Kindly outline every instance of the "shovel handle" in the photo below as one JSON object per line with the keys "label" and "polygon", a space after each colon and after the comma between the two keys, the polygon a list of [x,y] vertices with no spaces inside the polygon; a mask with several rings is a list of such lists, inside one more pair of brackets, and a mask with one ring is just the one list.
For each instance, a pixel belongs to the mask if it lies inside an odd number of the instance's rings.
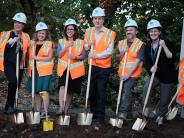
{"label": "shovel handle", "polygon": [[[89,96],[90,84],[91,77],[92,63],[92,58],[90,58],[89,61],[89,65],[88,78],[87,86],[86,95],[85,108],[87,109],[88,100]],[[93,45],[91,45],[91,50],[89,51],[93,51]]]}
{"label": "shovel handle", "polygon": [[[69,79],[68,81],[69,77],[70,63],[70,57],[68,57],[68,60],[67,71],[65,83],[64,97],[64,107],[65,109],[66,100],[68,87],[68,83]],[[72,47],[69,47],[69,56],[71,53]]]}
{"label": "shovel handle", "polygon": [[[120,84],[118,95],[117,103],[116,112],[116,116],[118,113],[119,107],[121,96],[123,84],[123,79],[122,81],[121,79]],[[125,56],[124,61],[124,63],[122,71],[122,75],[124,75],[126,65],[127,59],[127,51],[124,56]]]}
{"label": "shovel handle", "polygon": [[168,106],[168,110],[169,109],[176,98],[178,94],[180,89],[181,89],[182,85],[180,84],[179,83],[179,87],[178,87],[176,92]]}
{"label": "shovel handle", "polygon": [[[153,72],[151,76],[150,81],[147,92],[146,97],[144,102],[143,113],[143,115],[145,110],[149,97],[150,93],[154,78],[155,74],[155,72]],[[157,66],[159,59],[162,47],[162,46],[159,45],[159,48],[156,59],[154,66],[154,67],[158,67]]]}
{"label": "shovel handle", "polygon": [[[34,109],[34,101],[35,87],[35,61],[36,60],[32,59],[33,64],[32,65],[32,109]],[[32,48],[32,55],[35,55],[35,46],[33,43]]]}
{"label": "shovel handle", "polygon": [[16,101],[15,105],[17,109],[18,107],[18,99],[19,85],[19,51],[16,55],[16,73],[17,83],[16,94],[16,98],[15,103]]}

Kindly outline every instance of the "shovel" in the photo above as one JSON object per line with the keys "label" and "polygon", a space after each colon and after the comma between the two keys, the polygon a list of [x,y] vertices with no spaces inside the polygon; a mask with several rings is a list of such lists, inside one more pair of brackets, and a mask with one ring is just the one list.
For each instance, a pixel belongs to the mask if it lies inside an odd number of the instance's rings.
{"label": "shovel", "polygon": [[[64,99],[64,103],[63,108],[62,115],[59,116],[58,124],[61,125],[62,125],[65,126],[63,125],[69,126],[70,122],[70,116],[69,115],[65,115],[65,107],[67,94],[68,88],[68,81],[69,77],[70,63],[70,58],[68,58],[68,62],[67,71],[65,84]],[[70,45],[69,50],[69,56],[71,53],[72,47]]]}
{"label": "shovel", "polygon": [[[115,118],[110,118],[109,122],[113,127],[122,128],[123,123],[123,119],[121,118],[117,118],[119,117]],[[119,91],[118,96],[116,110],[116,117],[118,114],[119,106],[120,102],[122,89],[123,85],[123,80],[121,80],[120,83]],[[122,69],[122,73],[124,76],[124,72],[126,65],[127,55],[127,51],[125,54],[124,62],[123,71]]]}
{"label": "shovel", "polygon": [[53,131],[53,127],[54,123],[52,119],[51,121],[48,117],[48,112],[46,106],[46,101],[45,103],[46,98],[44,94],[48,92],[44,91],[42,92],[40,92],[40,96],[41,96],[43,101],[45,113],[46,113],[46,119],[43,120],[43,131]]}
{"label": "shovel", "polygon": [[[26,118],[27,124],[39,124],[40,122],[40,112],[35,112],[34,109],[34,101],[35,87],[35,60],[33,60],[32,69],[32,111],[28,112],[26,112]],[[33,54],[35,50],[34,49],[34,44],[33,47],[33,52],[32,50]]]}
{"label": "shovel", "polygon": [[[93,115],[92,113],[88,113],[87,110],[88,101],[89,95],[90,84],[91,76],[92,62],[92,58],[90,58],[90,61],[88,75],[88,81],[86,95],[85,110],[85,112],[81,113],[78,114],[77,123],[79,125],[89,125],[87,126],[91,125],[92,121]],[[93,44],[91,47],[91,51],[93,51]]]}
{"label": "shovel", "polygon": [[[137,119],[134,124],[133,123],[132,129],[136,131],[142,131],[145,127],[147,123],[147,119],[144,115],[145,109],[147,104],[151,89],[155,74],[155,72],[153,72],[151,76],[150,82],[148,88],[146,96],[144,103],[144,105],[142,113],[142,118],[137,118]],[[156,59],[154,66],[156,68],[157,66],[161,51],[162,47],[160,45],[159,48]]]}
{"label": "shovel", "polygon": [[177,90],[177,92],[176,92],[168,106],[168,111],[166,115],[166,119],[169,120],[173,120],[175,117],[178,111],[178,109],[176,105],[172,108],[171,106],[175,100],[179,92],[179,91],[182,86],[181,84]]}
{"label": "shovel", "polygon": [[[21,48],[21,44],[20,37],[17,43],[17,47],[16,52],[17,52],[16,57],[16,72],[17,82],[16,97],[16,102],[15,105],[17,110],[18,108],[18,100],[19,86],[19,49]],[[16,123],[16,124],[20,124],[24,123],[24,117],[23,112],[17,112],[19,113],[14,113],[10,115],[10,121]]]}

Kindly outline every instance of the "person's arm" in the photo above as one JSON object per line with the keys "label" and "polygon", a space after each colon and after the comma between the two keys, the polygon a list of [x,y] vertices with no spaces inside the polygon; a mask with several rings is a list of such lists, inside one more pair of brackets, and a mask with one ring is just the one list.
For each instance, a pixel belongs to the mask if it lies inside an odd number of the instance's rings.
{"label": "person's arm", "polygon": [[112,55],[114,47],[114,40],[109,46],[107,49],[102,52],[98,54],[95,54],[95,58],[97,59],[101,59],[106,58],[111,55]]}
{"label": "person's arm", "polygon": [[160,41],[160,45],[161,45],[167,58],[172,58],[173,56],[173,54],[172,53],[166,45],[165,41],[161,39]]}

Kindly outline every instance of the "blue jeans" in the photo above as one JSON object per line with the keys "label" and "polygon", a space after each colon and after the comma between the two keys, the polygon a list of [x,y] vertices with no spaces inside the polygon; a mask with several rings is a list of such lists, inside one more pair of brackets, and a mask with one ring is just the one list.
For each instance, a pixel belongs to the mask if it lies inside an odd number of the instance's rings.
{"label": "blue jeans", "polygon": [[135,81],[136,81],[136,78],[130,78],[124,82],[123,85],[121,97],[120,107],[119,108],[119,112],[123,113],[125,117],[132,117],[132,92],[131,90],[133,86]]}

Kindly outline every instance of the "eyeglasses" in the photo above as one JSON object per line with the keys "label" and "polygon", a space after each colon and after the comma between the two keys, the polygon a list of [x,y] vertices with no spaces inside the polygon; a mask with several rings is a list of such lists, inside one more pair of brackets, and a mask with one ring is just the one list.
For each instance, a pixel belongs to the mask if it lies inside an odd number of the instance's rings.
{"label": "eyeglasses", "polygon": [[68,27],[67,31],[74,31],[74,29],[69,29]]}

